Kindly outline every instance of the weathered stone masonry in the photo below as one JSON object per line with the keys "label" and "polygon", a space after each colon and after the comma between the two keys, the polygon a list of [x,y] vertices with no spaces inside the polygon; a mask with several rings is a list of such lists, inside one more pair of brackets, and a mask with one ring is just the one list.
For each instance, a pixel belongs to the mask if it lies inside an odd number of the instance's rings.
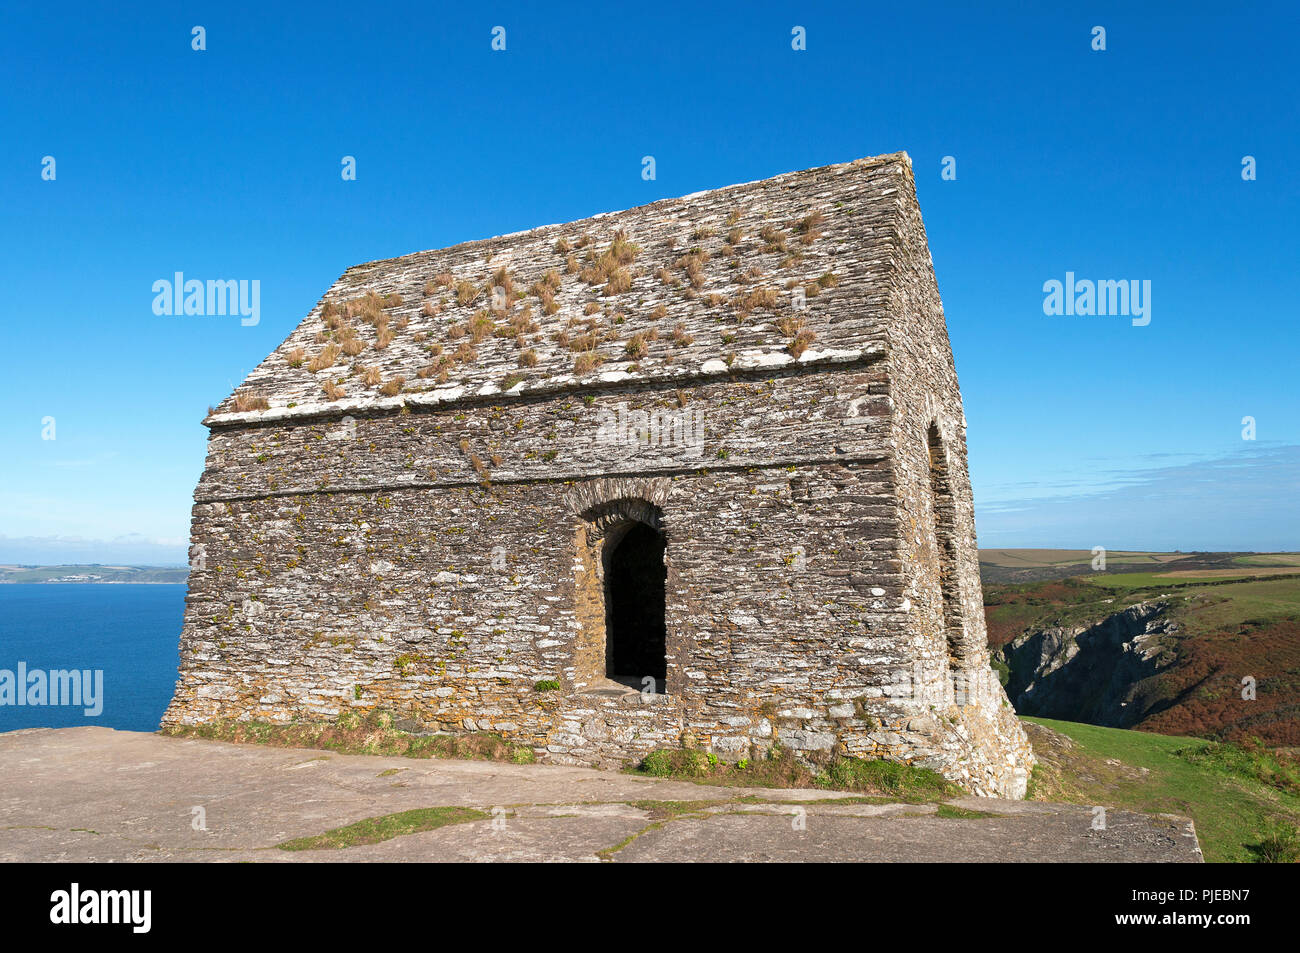
{"label": "weathered stone masonry", "polygon": [[[191,573],[178,686],[165,725],[221,719],[330,719],[346,708],[390,710],[410,730],[489,730],[530,745],[550,761],[619,764],[657,747],[700,746],[729,759],[754,756],[777,742],[813,759],[841,754],[900,759],[932,766],[976,792],[1021,797],[1033,754],[988,665],[960,395],[906,155],[806,171],[577,222],[350,269],[294,333],[210,417],[209,459],[195,496]],[[662,683],[643,693],[608,669],[613,632],[611,561],[637,525],[664,541]],[[680,421],[692,411],[702,423],[702,442],[646,438],[645,421]],[[610,444],[608,421],[633,420],[644,432]],[[362,353],[309,358],[354,338]],[[572,364],[586,350],[604,361]]]}

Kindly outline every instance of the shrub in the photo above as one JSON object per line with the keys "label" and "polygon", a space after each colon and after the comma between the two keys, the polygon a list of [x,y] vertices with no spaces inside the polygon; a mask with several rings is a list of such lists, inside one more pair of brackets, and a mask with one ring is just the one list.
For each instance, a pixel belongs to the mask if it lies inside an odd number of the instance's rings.
{"label": "shrub", "polygon": [[691,749],[658,749],[647,754],[640,764],[641,772],[654,777],[702,777],[708,775],[710,768],[708,758],[704,752]]}
{"label": "shrub", "polygon": [[1263,837],[1260,843],[1255,849],[1258,861],[1265,863],[1300,863],[1300,831],[1293,825],[1286,823],[1276,823]]}

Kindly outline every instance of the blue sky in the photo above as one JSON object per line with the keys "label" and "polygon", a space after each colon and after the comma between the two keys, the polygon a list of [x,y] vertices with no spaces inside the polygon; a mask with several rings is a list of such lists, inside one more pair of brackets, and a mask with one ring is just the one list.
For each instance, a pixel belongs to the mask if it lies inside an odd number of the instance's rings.
{"label": "blue sky", "polygon": [[[827,5],[749,3],[575,8],[532,3],[458,10],[424,4],[7,5],[0,23],[0,273],[7,293],[5,366],[0,378],[0,559],[180,562],[206,435],[198,420],[286,335],[346,266],[866,155],[910,152],[963,388],[981,545],[1268,550],[1300,548],[1300,388],[1296,388],[1300,186],[1300,14],[1293,5],[1074,3],[967,10],[953,4]],[[261,323],[244,328],[235,317],[155,317],[151,284],[179,270],[192,277],[261,280]],[[1134,328],[1125,317],[1044,316],[1042,283],[1070,270],[1082,278],[1151,280],[1151,324]],[[340,179],[341,156],[357,157],[357,181]],[[656,156],[657,180],[641,179],[641,156]],[[791,50],[793,26],[807,28],[807,51]],[[507,51],[489,49],[495,25],[506,27]],[[193,25],[206,27],[207,50],[191,50]],[[1257,158],[1258,180],[1242,181],[1244,155]],[[1091,50],[1093,26],[1106,27],[1106,51]],[[942,157],[956,158],[956,180],[940,179]],[[42,418],[55,417],[56,440],[41,440]],[[1246,415],[1256,418],[1256,441],[1240,439]],[[40,177],[45,155],[56,158],[56,180]]]}

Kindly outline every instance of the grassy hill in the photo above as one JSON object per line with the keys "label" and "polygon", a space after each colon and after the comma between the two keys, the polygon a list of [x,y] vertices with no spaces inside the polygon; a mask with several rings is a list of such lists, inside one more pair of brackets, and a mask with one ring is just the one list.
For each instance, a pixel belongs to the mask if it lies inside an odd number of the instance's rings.
{"label": "grassy hill", "polygon": [[1031,778],[1029,797],[1034,800],[1065,802],[1154,813],[1175,813],[1193,818],[1205,859],[1212,862],[1289,861],[1300,859],[1300,840],[1296,833],[1300,818],[1300,767],[1291,757],[1254,747],[1027,717],[1024,721],[1039,762]]}

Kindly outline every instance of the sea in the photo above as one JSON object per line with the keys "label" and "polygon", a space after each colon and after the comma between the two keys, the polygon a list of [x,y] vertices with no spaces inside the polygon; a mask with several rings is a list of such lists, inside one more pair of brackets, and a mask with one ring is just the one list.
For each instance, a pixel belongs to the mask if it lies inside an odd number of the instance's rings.
{"label": "sea", "polygon": [[[126,730],[156,731],[176,683],[186,587],[182,584],[23,584],[0,584],[0,732],[29,728],[97,725]],[[96,695],[101,711],[88,713],[85,704],[52,704],[54,693],[47,689],[44,704],[17,704],[19,672],[25,672],[28,688],[24,700],[35,700],[32,686],[53,671],[79,671],[90,693],[98,677],[102,690]],[[72,695],[64,681],[62,702]]]}

